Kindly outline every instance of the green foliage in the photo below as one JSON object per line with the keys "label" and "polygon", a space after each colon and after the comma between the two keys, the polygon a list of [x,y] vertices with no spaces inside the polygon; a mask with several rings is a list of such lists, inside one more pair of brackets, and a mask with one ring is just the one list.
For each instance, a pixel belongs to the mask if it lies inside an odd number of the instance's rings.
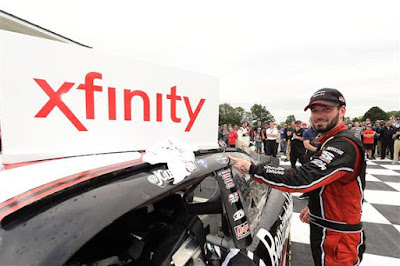
{"label": "green foliage", "polygon": [[[250,112],[241,107],[234,108],[229,103],[219,104],[219,125],[225,124],[240,125],[240,120],[245,119],[251,124],[255,124],[260,121],[264,124],[272,122],[275,122],[275,118],[266,108],[260,104],[255,104],[251,107]],[[380,107],[375,106],[371,108],[362,116],[352,118],[348,117],[345,117],[345,121],[347,124],[353,122],[357,120],[361,122],[366,120],[366,118],[370,118],[372,122],[379,120],[387,120],[393,115],[398,118],[400,115],[400,111],[395,111],[385,112]],[[288,115],[285,122],[280,122],[279,124],[281,128],[285,124],[289,124],[293,121],[297,121],[294,115]]]}
{"label": "green foliage", "polygon": [[288,125],[292,123],[290,122],[295,122],[296,120],[295,116],[293,115],[289,115],[286,120],[285,123]]}
{"label": "green foliage", "polygon": [[380,108],[376,106],[374,106],[367,111],[362,118],[363,122],[364,121],[368,118],[370,118],[372,122],[376,121],[377,120],[387,120],[389,117],[387,113]]}
{"label": "green foliage", "polygon": [[246,110],[241,107],[234,108],[229,104],[228,103],[224,103],[224,104],[219,105],[219,125],[228,124],[236,125],[240,125],[240,123],[241,119],[246,118]]}
{"label": "green foliage", "polygon": [[345,123],[347,124],[351,124],[353,122],[351,118],[349,117],[344,117]]}
{"label": "green foliage", "polygon": [[391,111],[387,112],[388,117],[390,118],[394,115],[396,118],[400,118],[400,111]]}
{"label": "green foliage", "polygon": [[265,106],[263,106],[260,104],[255,104],[251,107],[250,112],[250,122],[257,123],[257,121],[261,121],[264,124],[272,122],[275,122],[274,116],[267,110]]}

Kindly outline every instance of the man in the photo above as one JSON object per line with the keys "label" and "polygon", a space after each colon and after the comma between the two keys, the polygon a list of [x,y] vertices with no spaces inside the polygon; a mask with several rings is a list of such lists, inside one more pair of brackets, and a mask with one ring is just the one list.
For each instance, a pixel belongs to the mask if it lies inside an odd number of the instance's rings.
{"label": "man", "polygon": [[396,127],[396,131],[393,135],[394,143],[394,158],[392,164],[398,164],[399,159],[400,145],[400,126],[398,127]]}
{"label": "man", "polygon": [[375,133],[374,138],[374,142],[372,152],[372,159],[376,159],[375,157],[375,153],[377,148],[379,135],[380,131],[380,127],[379,120],[376,120],[374,126],[373,124],[372,129]]}
{"label": "man", "polygon": [[312,252],[315,265],[339,265],[343,266],[352,265],[358,265],[362,259],[362,255],[365,250],[365,237],[361,221],[361,214],[363,198],[363,192],[365,185],[365,170],[366,166],[362,144],[348,129],[343,120],[346,112],[346,104],[343,95],[335,89],[320,89],[313,95],[305,109],[311,108],[311,124],[320,135],[317,151],[310,161],[297,169],[286,169],[252,164],[246,160],[229,157],[232,161],[236,162],[236,168],[242,172],[248,171],[257,182],[263,183],[280,190],[290,192],[307,192],[311,191],[308,206],[300,213],[300,219],[304,222],[310,223],[310,239]]}
{"label": "man", "polygon": [[269,124],[266,123],[263,128],[262,131],[261,136],[262,134],[262,139],[264,150],[265,155],[268,155],[269,153],[268,147],[267,136],[266,130],[269,128]]}
{"label": "man", "polygon": [[258,132],[258,129],[262,130],[263,129],[262,122],[260,121],[258,121],[256,126],[254,128],[254,132]]}
{"label": "man", "polygon": [[[318,133],[314,130],[312,126],[311,127],[307,129],[304,131],[303,140],[303,144],[305,148],[304,163],[308,162],[311,160],[311,156],[313,156],[317,150],[317,143],[316,139],[318,135]],[[308,193],[304,193],[297,197],[300,199],[306,199],[310,198]]]}
{"label": "man", "polygon": [[373,148],[374,138],[376,132],[372,130],[372,128],[371,124],[366,124],[366,129],[362,132],[364,148],[366,151],[368,159],[371,160],[372,158],[372,152]]}
{"label": "man", "polygon": [[360,126],[360,122],[356,120],[354,124],[354,128],[353,126],[351,130],[352,131],[356,138],[360,140],[361,142],[361,133],[363,130],[364,129]]}
{"label": "man", "polygon": [[392,125],[392,121],[388,120],[386,123],[386,127],[385,125],[381,130],[380,134],[381,146],[381,160],[385,159],[386,155],[386,150],[389,149],[390,155],[390,159],[393,160],[394,155],[393,144],[394,140],[393,139],[393,134],[395,133],[395,129]]}
{"label": "man", "polygon": [[305,162],[311,161],[310,160],[311,156],[317,151],[317,144],[316,139],[318,135],[318,133],[314,130],[312,126],[311,127],[305,130],[303,137],[303,144],[306,150],[305,155]]}
{"label": "man", "polygon": [[237,132],[237,147],[242,149],[245,148],[249,147],[250,143],[250,138],[247,126],[247,121],[244,119],[242,119],[241,124],[242,125]]}
{"label": "man", "polygon": [[380,121],[379,124],[379,134],[377,134],[378,139],[377,146],[377,151],[378,155],[381,155],[381,147],[382,142],[380,134],[385,125],[385,122],[384,121]]}
{"label": "man", "polygon": [[291,165],[292,168],[296,168],[296,163],[298,159],[302,165],[306,162],[304,158],[305,154],[305,150],[303,142],[303,138],[304,130],[301,126],[301,120],[300,122],[299,120],[295,122],[295,129],[292,136],[291,143],[290,159]]}
{"label": "man", "polygon": [[288,128],[287,124],[284,124],[284,126],[281,130],[281,150],[284,155],[286,154],[287,142],[287,128]]}
{"label": "man", "polygon": [[285,161],[289,161],[290,159],[290,154],[291,146],[290,144],[292,136],[294,129],[294,121],[293,123],[291,122],[288,127],[288,128],[285,129],[285,133],[284,138],[286,142],[286,157]]}
{"label": "man", "polygon": [[272,121],[269,125],[269,127],[266,131],[266,135],[268,148],[267,150],[269,156],[276,157],[277,150],[276,141],[278,135],[278,131],[275,127],[275,125]]}

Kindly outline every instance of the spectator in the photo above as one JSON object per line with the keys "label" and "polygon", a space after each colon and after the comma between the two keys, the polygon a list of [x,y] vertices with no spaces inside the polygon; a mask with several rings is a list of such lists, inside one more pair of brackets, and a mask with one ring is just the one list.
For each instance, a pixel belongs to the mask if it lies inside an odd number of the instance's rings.
{"label": "spectator", "polygon": [[296,163],[298,159],[302,165],[306,162],[304,160],[305,150],[303,142],[303,137],[304,131],[301,127],[301,121],[296,121],[295,124],[295,130],[294,130],[290,145],[291,146],[290,157],[291,167],[296,170]]}
{"label": "spectator", "polygon": [[393,133],[394,145],[394,157],[393,164],[398,164],[399,160],[400,144],[400,124],[397,128],[396,126],[396,131],[394,135]]}
{"label": "spectator", "polygon": [[306,129],[304,133],[303,140],[303,144],[306,150],[305,153],[305,162],[311,161],[310,160],[311,156],[316,152],[317,148],[317,143],[316,139],[318,134],[313,128],[314,127],[309,127],[311,128]]}
{"label": "spectator", "polygon": [[354,128],[353,126],[351,130],[357,139],[361,140],[361,134],[363,130],[361,126],[360,128],[360,123],[359,121],[355,121],[355,123]]}
{"label": "spectator", "polygon": [[295,124],[294,122],[290,122],[292,123],[288,126],[287,133],[287,142],[286,157],[285,161],[289,161],[290,160],[291,146],[291,139],[292,139],[295,126]]}
{"label": "spectator", "polygon": [[288,125],[286,124],[284,124],[282,138],[282,143],[281,141],[283,149],[282,150],[283,154],[286,155],[287,145],[288,141],[287,140],[287,131]]}
{"label": "spectator", "polygon": [[237,142],[237,147],[241,148],[248,147],[249,147],[250,143],[250,138],[247,126],[247,121],[243,119],[241,122],[241,126],[238,131],[237,134],[238,135]]}
{"label": "spectator", "polygon": [[227,124],[224,124],[222,130],[222,139],[228,146],[229,133],[228,129]]}
{"label": "spectator", "polygon": [[[318,134],[312,127],[309,128],[304,130],[303,140],[303,144],[305,148],[304,161],[305,163],[309,162],[314,154],[317,150],[317,138]],[[297,197],[300,199],[305,199],[309,198],[309,193],[304,193]]]}
{"label": "spectator", "polygon": [[362,133],[363,137],[363,141],[364,147],[366,151],[368,158],[368,159],[372,159],[372,150],[374,141],[375,131],[372,130],[371,124],[367,124],[366,127],[366,131],[365,129]]}
{"label": "spectator", "polygon": [[252,127],[253,126],[249,126],[247,127],[249,134],[250,138],[250,142],[254,141],[254,137],[255,137],[254,131]]}
{"label": "spectator", "polygon": [[262,131],[263,127],[261,121],[258,121],[256,126],[254,127],[254,131],[257,132],[258,132],[259,127]]}
{"label": "spectator", "polygon": [[261,134],[261,128],[258,128],[258,132],[256,133],[255,140],[256,153],[261,154],[262,143]]}
{"label": "spectator", "polygon": [[394,142],[393,135],[395,131],[394,127],[392,126],[392,122],[393,121],[389,120],[386,122],[386,126],[383,127],[380,134],[381,144],[381,160],[385,159],[386,155],[386,150],[389,149],[390,155],[391,160],[393,160],[394,154],[393,146]]}
{"label": "spectator", "polygon": [[231,127],[229,127],[229,141],[228,143],[229,147],[235,147],[236,142],[238,137],[237,132]]}
{"label": "spectator", "polygon": [[268,155],[273,156],[271,157],[276,157],[277,149],[276,140],[278,136],[278,131],[276,127],[275,129],[275,125],[272,121],[269,125],[269,127],[266,131],[267,142],[268,148]]}
{"label": "spectator", "polygon": [[262,130],[262,139],[264,147],[264,151],[265,155],[268,155],[269,153],[269,148],[267,140],[267,135],[266,131],[269,127],[268,123],[267,125],[266,123]]}
{"label": "spectator", "polygon": [[219,126],[218,129],[218,142],[220,139],[221,141],[223,137],[222,136],[222,126]]}
{"label": "spectator", "polygon": [[283,127],[279,130],[280,138],[280,152],[285,153],[284,150],[284,138],[285,130],[285,126]]}
{"label": "spectator", "polygon": [[375,156],[376,148],[378,144],[379,135],[380,131],[380,125],[378,120],[376,120],[374,125],[372,126],[372,130],[375,132],[373,148],[372,149],[372,159],[375,159]]}
{"label": "spectator", "polygon": [[377,151],[378,155],[381,155],[381,150],[382,144],[381,146],[382,142],[381,137],[380,135],[382,130],[385,125],[385,122],[384,121],[380,121],[379,124],[379,133],[377,137],[378,137],[377,147]]}

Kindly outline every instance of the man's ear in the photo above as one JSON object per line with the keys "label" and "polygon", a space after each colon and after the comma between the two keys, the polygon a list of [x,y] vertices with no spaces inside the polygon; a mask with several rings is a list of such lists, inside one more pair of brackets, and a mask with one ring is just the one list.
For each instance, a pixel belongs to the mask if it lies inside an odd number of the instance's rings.
{"label": "man's ear", "polygon": [[340,117],[342,120],[343,122],[344,120],[344,119],[346,111],[346,106],[342,105],[344,106],[341,106],[339,110],[340,116]]}

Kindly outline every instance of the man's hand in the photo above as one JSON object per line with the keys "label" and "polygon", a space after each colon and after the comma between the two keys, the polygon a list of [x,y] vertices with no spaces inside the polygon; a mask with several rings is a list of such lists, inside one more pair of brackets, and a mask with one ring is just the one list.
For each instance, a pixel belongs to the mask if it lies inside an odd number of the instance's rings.
{"label": "man's hand", "polygon": [[231,156],[228,156],[228,157],[232,162],[236,163],[235,167],[239,170],[239,172],[243,174],[249,171],[251,164],[251,162],[247,161],[247,160],[235,158]]}
{"label": "man's hand", "polygon": [[308,225],[310,221],[309,218],[309,209],[310,208],[306,207],[301,211],[299,218],[300,216],[300,220],[304,223],[308,223]]}

